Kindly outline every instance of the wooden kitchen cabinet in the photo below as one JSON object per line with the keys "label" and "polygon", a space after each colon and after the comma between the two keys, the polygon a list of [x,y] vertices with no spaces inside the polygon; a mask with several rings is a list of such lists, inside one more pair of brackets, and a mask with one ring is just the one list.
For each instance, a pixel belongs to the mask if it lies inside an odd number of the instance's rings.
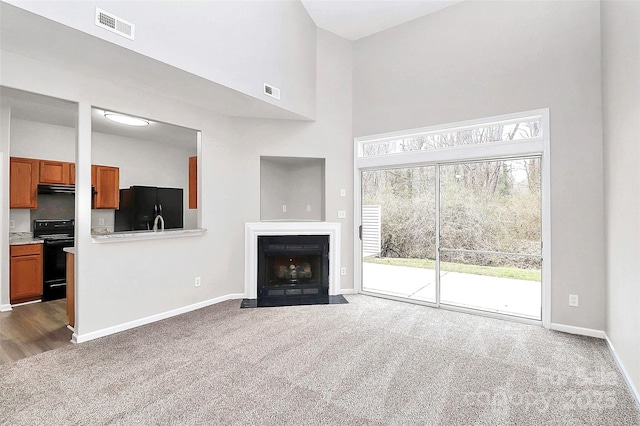
{"label": "wooden kitchen cabinet", "polygon": [[68,163],[68,168],[69,178],[68,180],[70,185],[75,185],[75,173],[76,175],[75,167],[75,163]]}
{"label": "wooden kitchen cabinet", "polygon": [[189,157],[189,183],[188,206],[189,209],[197,209],[197,156],[192,156],[194,157]]}
{"label": "wooden kitchen cabinet", "polygon": [[32,209],[37,208],[37,187],[39,179],[39,160],[26,158],[10,157],[10,208],[27,208]]}
{"label": "wooden kitchen cabinet", "polygon": [[75,257],[73,253],[67,253],[66,272],[66,304],[68,320],[71,327],[75,327],[75,294],[74,259]]}
{"label": "wooden kitchen cabinet", "polygon": [[92,208],[97,209],[119,209],[119,167],[92,165],[92,184],[96,191],[93,196],[93,204]]}
{"label": "wooden kitchen cabinet", "polygon": [[41,299],[43,290],[43,244],[26,244],[24,245],[14,245],[10,246],[10,300],[12,304],[21,303]]}
{"label": "wooden kitchen cabinet", "polygon": [[46,160],[40,160],[39,165],[40,168],[39,173],[39,182],[43,184],[48,184],[69,185],[70,183],[69,175],[70,169],[69,164],[71,163],[66,162]]}

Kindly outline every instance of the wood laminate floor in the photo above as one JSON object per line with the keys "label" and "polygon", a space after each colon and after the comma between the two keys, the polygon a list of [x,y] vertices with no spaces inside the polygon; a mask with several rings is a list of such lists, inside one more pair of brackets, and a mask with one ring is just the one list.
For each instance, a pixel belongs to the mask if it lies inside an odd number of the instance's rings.
{"label": "wood laminate floor", "polygon": [[68,321],[66,313],[66,298],[52,301],[36,303],[15,307],[11,312],[0,312],[0,365],[64,346],[69,345],[72,333],[67,327]]}

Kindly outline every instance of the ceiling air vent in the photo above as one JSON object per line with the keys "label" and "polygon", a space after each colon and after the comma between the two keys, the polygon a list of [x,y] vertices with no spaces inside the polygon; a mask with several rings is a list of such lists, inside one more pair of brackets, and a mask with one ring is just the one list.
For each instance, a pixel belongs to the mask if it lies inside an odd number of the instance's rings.
{"label": "ceiling air vent", "polygon": [[133,40],[135,36],[135,25],[125,20],[98,8],[96,8],[96,13],[95,24],[98,26],[120,35],[129,39]]}
{"label": "ceiling air vent", "polygon": [[265,83],[264,86],[264,94],[266,95],[274,98],[280,100],[280,89],[277,88],[271,85]]}

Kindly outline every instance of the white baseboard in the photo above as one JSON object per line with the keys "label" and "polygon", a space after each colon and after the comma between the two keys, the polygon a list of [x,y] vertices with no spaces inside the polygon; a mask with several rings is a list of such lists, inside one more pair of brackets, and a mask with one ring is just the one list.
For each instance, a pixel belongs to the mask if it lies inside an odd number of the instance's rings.
{"label": "white baseboard", "polygon": [[605,338],[605,334],[603,330],[598,330],[586,328],[571,326],[562,324],[554,323],[550,323],[550,329],[567,333],[599,338],[603,339]]}
{"label": "white baseboard", "polygon": [[5,305],[0,305],[0,312],[7,312],[12,310],[12,305],[10,304],[3,304]]}
{"label": "white baseboard", "polygon": [[357,294],[357,291],[354,289],[340,289],[339,292],[339,294],[348,295],[352,295]]}
{"label": "white baseboard", "polygon": [[123,331],[169,318],[178,315],[192,311],[229,300],[244,298],[244,294],[230,294],[227,295],[186,306],[125,323],[84,334],[78,334],[75,330],[72,336],[72,343],[81,343],[103,337]]}
{"label": "white baseboard", "polygon": [[639,409],[640,409],[640,393],[635,385],[632,381],[627,372],[614,347],[608,336],[604,333],[605,339],[607,343],[609,350],[629,389],[631,393],[634,398]]}

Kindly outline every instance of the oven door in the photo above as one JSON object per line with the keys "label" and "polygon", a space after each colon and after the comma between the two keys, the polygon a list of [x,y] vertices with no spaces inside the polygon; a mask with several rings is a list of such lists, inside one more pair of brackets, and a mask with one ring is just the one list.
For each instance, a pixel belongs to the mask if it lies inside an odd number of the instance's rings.
{"label": "oven door", "polygon": [[66,239],[62,240],[45,240],[43,253],[44,257],[43,274],[43,292],[42,301],[54,300],[66,297],[66,253],[62,249],[66,247],[71,247],[75,244],[73,239]]}

